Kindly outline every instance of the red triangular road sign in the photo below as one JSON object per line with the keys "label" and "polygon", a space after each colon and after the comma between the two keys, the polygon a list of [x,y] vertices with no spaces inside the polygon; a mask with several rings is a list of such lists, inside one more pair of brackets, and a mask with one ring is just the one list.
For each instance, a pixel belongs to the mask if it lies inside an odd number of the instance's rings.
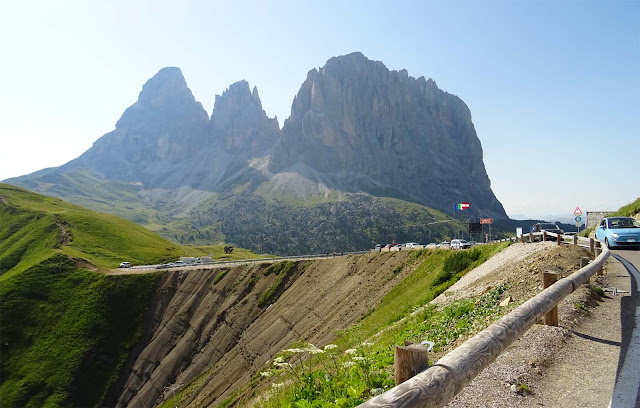
{"label": "red triangular road sign", "polygon": [[581,215],[582,213],[581,209],[579,207],[575,207],[577,208],[574,211],[574,215]]}

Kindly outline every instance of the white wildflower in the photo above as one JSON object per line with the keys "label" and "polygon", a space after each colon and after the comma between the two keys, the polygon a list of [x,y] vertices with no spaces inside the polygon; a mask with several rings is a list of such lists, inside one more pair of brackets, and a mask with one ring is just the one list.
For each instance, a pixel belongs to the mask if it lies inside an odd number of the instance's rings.
{"label": "white wildflower", "polygon": [[317,354],[324,353],[324,351],[311,344],[306,348],[304,350],[307,352],[311,354]]}
{"label": "white wildflower", "polygon": [[273,374],[269,371],[264,371],[266,372],[260,372],[260,375],[264,377],[269,377]]}
{"label": "white wildflower", "polygon": [[279,368],[283,368],[290,367],[290,364],[285,362],[283,363],[274,363],[275,366]]}
{"label": "white wildflower", "polygon": [[282,357],[276,357],[274,360],[273,364],[276,365],[279,363],[283,363],[284,362],[284,358]]}
{"label": "white wildflower", "polygon": [[337,348],[338,348],[338,346],[334,344],[329,344],[325,346],[324,345],[324,350],[326,351],[333,350]]}
{"label": "white wildflower", "polygon": [[366,361],[366,358],[364,357],[359,356],[356,356],[352,357],[352,360],[357,361]]}
{"label": "white wildflower", "polygon": [[369,347],[370,347],[374,345],[374,343],[370,342],[364,342],[360,344],[362,345],[360,346]]}
{"label": "white wildflower", "polygon": [[346,354],[355,355],[357,354],[357,350],[353,348],[351,349],[347,349],[345,352]]}
{"label": "white wildflower", "polygon": [[304,353],[305,351],[304,349],[296,348],[292,348],[290,349],[286,349],[285,352],[288,352],[296,354],[299,353]]}
{"label": "white wildflower", "polygon": [[385,391],[384,390],[383,388],[372,388],[370,391],[370,392],[372,396],[376,396],[381,394]]}
{"label": "white wildflower", "polygon": [[342,367],[347,368],[349,368],[355,365],[355,363],[351,361],[346,362],[342,363]]}
{"label": "white wildflower", "polygon": [[281,383],[276,383],[272,384],[272,387],[277,390],[281,389],[283,386],[283,384]]}

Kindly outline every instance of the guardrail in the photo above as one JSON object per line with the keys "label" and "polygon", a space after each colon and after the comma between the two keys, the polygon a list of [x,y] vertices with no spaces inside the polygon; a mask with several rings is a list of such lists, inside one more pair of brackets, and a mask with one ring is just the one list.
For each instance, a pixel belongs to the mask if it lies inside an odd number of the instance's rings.
{"label": "guardrail", "polygon": [[[592,275],[602,268],[610,253],[606,245],[601,245],[602,252],[594,261],[567,277],[559,280],[443,357],[433,366],[380,395],[360,405],[364,408],[383,407],[395,408],[406,407],[417,407],[434,408],[444,406],[485,368],[491,363],[509,346],[545,315],[557,306],[559,302],[581,285],[589,280]],[[599,248],[594,243],[593,249],[597,255]],[[558,240],[558,245],[563,244],[564,238]],[[573,243],[577,244],[578,239],[572,238]],[[557,238],[558,234],[546,233]]]}

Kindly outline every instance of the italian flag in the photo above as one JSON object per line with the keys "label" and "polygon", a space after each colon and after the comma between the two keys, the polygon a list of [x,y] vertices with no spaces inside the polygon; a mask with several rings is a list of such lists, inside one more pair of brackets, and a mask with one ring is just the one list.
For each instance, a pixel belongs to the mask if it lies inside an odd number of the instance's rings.
{"label": "italian flag", "polygon": [[459,203],[456,205],[456,209],[459,210],[464,210],[469,208],[469,203],[467,202],[462,202],[464,203]]}

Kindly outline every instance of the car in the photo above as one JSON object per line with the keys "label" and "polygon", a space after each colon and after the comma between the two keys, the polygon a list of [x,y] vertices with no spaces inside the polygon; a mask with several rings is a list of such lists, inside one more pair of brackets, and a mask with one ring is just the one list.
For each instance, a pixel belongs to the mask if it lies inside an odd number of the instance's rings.
{"label": "car", "polygon": [[164,269],[171,268],[175,266],[173,263],[168,263],[164,264],[158,265],[157,264],[156,269]]}
{"label": "car", "polygon": [[[531,232],[548,232],[558,234],[564,234],[564,231],[555,224],[553,223],[537,223],[533,225]],[[554,237],[550,237],[548,238],[552,240],[556,238]]]}
{"label": "car", "polygon": [[119,266],[119,268],[131,268],[131,266],[130,262],[121,262]]}
{"label": "car", "polygon": [[406,243],[403,245],[402,246],[406,248],[413,249],[415,249],[419,247],[419,245],[420,244],[411,242],[412,243]]}
{"label": "car", "polygon": [[463,239],[452,239],[450,245],[450,249],[461,250],[467,249],[471,247],[470,243]]}
{"label": "car", "polygon": [[606,217],[601,220],[596,229],[595,237],[606,244],[608,248],[640,247],[640,223],[632,217]]}
{"label": "car", "polygon": [[391,244],[388,244],[383,247],[382,247],[381,251],[390,251],[392,250],[397,251],[400,249],[401,245],[402,244],[393,243],[389,243]]}
{"label": "car", "polygon": [[182,267],[187,266],[187,263],[183,261],[177,261],[172,264],[176,267]]}
{"label": "car", "polygon": [[472,246],[477,245],[477,242],[475,241],[469,241],[469,244]]}
{"label": "car", "polygon": [[380,251],[382,247],[380,244],[376,244],[375,246],[375,250],[378,251]]}

